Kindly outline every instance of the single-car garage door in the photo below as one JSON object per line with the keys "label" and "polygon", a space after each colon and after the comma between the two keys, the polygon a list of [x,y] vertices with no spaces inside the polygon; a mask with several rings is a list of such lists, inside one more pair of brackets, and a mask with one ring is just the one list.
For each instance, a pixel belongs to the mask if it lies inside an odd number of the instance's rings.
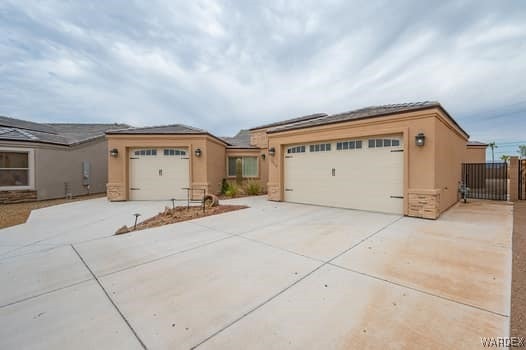
{"label": "single-car garage door", "polygon": [[145,149],[132,149],[129,154],[130,196],[130,200],[164,200],[173,198],[180,199],[185,199],[187,196],[186,191],[182,189],[189,186],[189,161],[187,149],[165,148],[147,148]]}
{"label": "single-car garage door", "polygon": [[292,145],[285,148],[284,173],[284,199],[291,202],[322,205],[401,214],[403,213],[403,166],[404,162],[402,142],[402,136],[388,136],[384,137],[366,138],[324,142],[313,144]]}

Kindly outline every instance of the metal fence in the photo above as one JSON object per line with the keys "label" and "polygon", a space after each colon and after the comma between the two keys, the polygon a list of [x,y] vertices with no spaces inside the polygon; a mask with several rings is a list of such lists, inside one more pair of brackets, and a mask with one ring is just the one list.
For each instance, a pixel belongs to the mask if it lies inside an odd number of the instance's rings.
{"label": "metal fence", "polygon": [[492,162],[490,163],[464,163],[462,166],[462,178],[464,185],[468,188],[467,193],[467,198],[485,199],[492,200],[508,200],[508,164],[505,162]]}
{"label": "metal fence", "polygon": [[526,200],[526,159],[519,159],[518,168],[518,194],[519,200]]}

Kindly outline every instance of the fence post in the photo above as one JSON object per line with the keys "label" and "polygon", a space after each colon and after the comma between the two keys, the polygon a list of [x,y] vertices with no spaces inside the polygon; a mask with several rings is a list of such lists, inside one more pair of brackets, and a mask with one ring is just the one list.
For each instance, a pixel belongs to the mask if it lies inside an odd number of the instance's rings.
{"label": "fence post", "polygon": [[509,178],[509,199],[512,203],[518,200],[519,183],[518,180],[518,161],[519,163],[518,157],[514,156],[512,156],[509,160],[508,170]]}

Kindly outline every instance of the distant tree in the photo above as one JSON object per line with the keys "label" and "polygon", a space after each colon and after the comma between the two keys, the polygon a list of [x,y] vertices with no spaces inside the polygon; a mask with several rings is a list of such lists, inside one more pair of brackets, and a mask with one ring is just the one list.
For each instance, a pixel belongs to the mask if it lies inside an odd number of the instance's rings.
{"label": "distant tree", "polygon": [[501,158],[502,161],[507,162],[509,161],[510,157],[509,155],[502,155]]}
{"label": "distant tree", "polygon": [[519,153],[521,158],[526,158],[526,145],[519,145],[518,152]]}
{"label": "distant tree", "polygon": [[494,161],[494,149],[497,148],[498,148],[498,147],[495,142],[491,142],[490,144],[489,142],[489,147],[491,148],[492,160],[493,163]]}

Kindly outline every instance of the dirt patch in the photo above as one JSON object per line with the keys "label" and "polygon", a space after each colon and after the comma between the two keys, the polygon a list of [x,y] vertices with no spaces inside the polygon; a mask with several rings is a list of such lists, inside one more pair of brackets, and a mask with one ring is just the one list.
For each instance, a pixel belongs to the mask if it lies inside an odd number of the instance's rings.
{"label": "dirt patch", "polygon": [[173,208],[167,208],[162,212],[153,217],[147,219],[138,224],[134,230],[133,226],[129,227],[124,226],[116,231],[116,235],[165,225],[180,222],[186,221],[203,217],[220,214],[232,211],[248,208],[248,206],[240,205],[220,205],[208,208],[204,212],[202,207],[192,206],[188,208],[185,206],[180,206]]}
{"label": "dirt patch", "polygon": [[526,201],[515,202],[514,213],[513,249],[512,291],[511,312],[511,336],[522,337],[526,337]]}
{"label": "dirt patch", "polygon": [[67,199],[63,198],[30,202],[7,204],[0,205],[0,229],[24,223],[26,222],[32,210],[56,205],[85,200],[104,197],[106,196],[103,192],[102,194],[98,194],[78,196],[71,199]]}

